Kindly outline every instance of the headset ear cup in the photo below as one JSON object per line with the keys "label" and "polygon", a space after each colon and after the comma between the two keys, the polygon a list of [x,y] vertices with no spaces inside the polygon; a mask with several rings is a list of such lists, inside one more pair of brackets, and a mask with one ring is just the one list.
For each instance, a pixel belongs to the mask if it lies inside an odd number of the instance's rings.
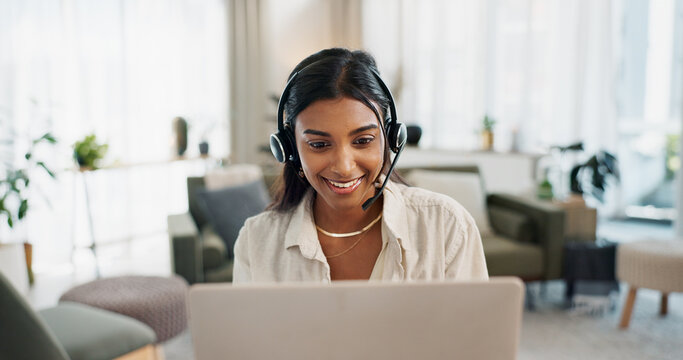
{"label": "headset ear cup", "polygon": [[270,144],[271,152],[278,162],[283,163],[286,161],[287,157],[285,147],[286,147],[285,143],[282,139],[279,132],[274,134],[271,134],[270,139]]}
{"label": "headset ear cup", "polygon": [[407,141],[407,129],[405,124],[401,123],[396,123],[397,127],[398,127],[397,131],[396,140],[396,152],[397,152],[402,148],[403,148]]}
{"label": "headset ear cup", "polygon": [[273,134],[271,134],[270,139],[270,144],[271,152],[278,162],[283,163],[290,161],[294,162],[294,163],[298,162],[298,153],[295,146],[291,132],[286,131]]}
{"label": "headset ear cup", "polygon": [[395,123],[387,126],[387,140],[390,148],[392,152],[396,153],[403,147],[406,142],[407,137],[407,133],[406,126],[402,123]]}

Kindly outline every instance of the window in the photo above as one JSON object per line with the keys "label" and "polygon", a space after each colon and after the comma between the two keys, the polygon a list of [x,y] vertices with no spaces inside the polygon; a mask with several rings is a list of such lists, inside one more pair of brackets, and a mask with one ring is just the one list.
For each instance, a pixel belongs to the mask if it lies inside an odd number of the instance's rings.
{"label": "window", "polygon": [[[82,180],[77,173],[64,170],[73,166],[71,144],[92,132],[109,144],[107,164],[124,164],[124,169],[99,171],[87,174],[96,239],[102,241],[163,233],[166,229],[166,213],[186,211],[186,198],[183,192],[185,174],[176,165],[126,166],[138,164],[160,163],[173,157],[172,121],[175,116],[184,116],[190,123],[187,156],[198,156],[198,144],[205,136],[210,144],[210,154],[226,157],[228,150],[228,46],[225,2],[218,0],[193,1],[185,0],[126,1],[122,0],[38,1],[9,0],[0,2],[0,116],[2,157],[20,166],[24,142],[50,130],[60,142],[54,151],[43,154],[51,167],[58,170],[59,180],[35,184],[42,188],[52,206],[48,208],[38,193],[30,200],[35,204],[20,235],[41,246],[42,251],[35,254],[36,264],[67,260],[71,242],[88,243],[90,238],[83,196]],[[0,236],[7,233],[7,228],[0,228]]]}
{"label": "window", "polygon": [[[581,161],[602,148],[616,154],[623,174],[621,194],[613,193],[612,206],[623,212],[625,205],[646,205],[657,199],[669,201],[655,206],[671,207],[673,186],[670,179],[679,158],[668,149],[675,148],[683,114],[683,0],[653,1],[629,0],[595,1],[521,0],[470,1],[406,0],[399,1],[372,0],[364,2],[364,44],[376,57],[387,81],[399,95],[398,108],[402,121],[421,125],[424,131],[420,147],[467,150],[478,150],[481,146],[479,135],[485,114],[497,120],[495,130],[495,150],[508,151],[517,143],[517,149],[527,152],[547,152],[550,147],[582,141],[586,150],[574,160]],[[398,14],[393,17],[376,14]]]}

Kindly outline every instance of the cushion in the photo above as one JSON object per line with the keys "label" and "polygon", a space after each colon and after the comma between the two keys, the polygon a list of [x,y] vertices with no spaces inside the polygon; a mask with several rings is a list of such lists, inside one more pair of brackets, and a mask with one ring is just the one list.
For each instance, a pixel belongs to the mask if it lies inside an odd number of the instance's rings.
{"label": "cushion", "polygon": [[202,190],[198,191],[198,197],[203,209],[212,226],[225,243],[227,252],[228,258],[232,259],[234,255],[233,251],[234,245],[240,230],[247,218],[258,214],[263,211],[270,201],[268,193],[262,180],[241,185],[228,187],[217,190]]}
{"label": "cushion", "polygon": [[517,241],[529,243],[535,242],[535,229],[533,221],[531,218],[520,213],[509,209],[497,206],[489,206],[489,214],[492,227],[496,233]]}
{"label": "cushion", "polygon": [[471,173],[444,171],[437,171],[417,169],[408,174],[408,181],[414,185],[425,189],[444,194],[451,197],[460,203],[473,217],[482,236],[488,235],[492,232],[486,210],[485,194],[479,174]]}
{"label": "cushion", "polygon": [[236,186],[256,181],[263,178],[262,170],[258,165],[250,164],[236,164],[225,167],[222,167],[211,170],[206,173],[204,177],[205,187],[210,190],[216,190],[232,186]]}
{"label": "cushion", "polygon": [[80,304],[65,302],[55,307],[40,311],[39,314],[53,333],[59,340],[72,360],[89,359],[112,359],[156,342],[155,332],[148,326],[130,317]]}
{"label": "cushion", "polygon": [[482,238],[482,242],[489,276],[518,276],[524,278],[537,278],[542,276],[544,268],[544,261],[543,250],[540,246],[514,241],[499,236],[489,235]]}

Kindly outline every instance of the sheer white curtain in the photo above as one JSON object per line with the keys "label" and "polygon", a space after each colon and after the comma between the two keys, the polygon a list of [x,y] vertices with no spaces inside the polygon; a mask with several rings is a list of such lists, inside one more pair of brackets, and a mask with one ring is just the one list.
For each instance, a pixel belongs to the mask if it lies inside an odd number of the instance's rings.
{"label": "sheer white curtain", "polygon": [[[422,125],[424,134],[420,146],[472,150],[480,148],[479,132],[484,114],[496,118],[496,150],[508,150],[511,146],[513,133],[518,133],[521,150],[531,150],[549,145],[584,140],[591,147],[611,147],[615,146],[613,85],[614,71],[611,51],[612,27],[612,6],[610,1],[510,0],[493,0],[483,1],[403,0],[399,2],[383,0],[365,1],[364,16],[364,46],[376,55],[381,68],[399,94],[399,107],[403,121]],[[398,13],[398,21],[382,13]]]}
{"label": "sheer white curtain", "polygon": [[494,17],[494,50],[492,66],[489,70],[494,72],[494,89],[491,101],[491,111],[500,121],[498,130],[506,133],[518,128],[521,142],[528,150],[535,147],[584,141],[586,147],[593,150],[603,147],[614,150],[616,146],[616,103],[614,95],[616,70],[616,63],[612,53],[613,45],[612,9],[610,1],[500,1],[496,7]]}
{"label": "sheer white curtain", "polygon": [[[51,129],[62,142],[68,144],[90,132],[94,132],[110,143],[111,158],[127,162],[167,159],[170,155],[171,120],[176,116],[186,116],[191,123],[193,136],[200,137],[204,130],[225,128],[227,120],[227,79],[225,9],[221,0],[194,1],[186,0],[131,1],[119,0],[87,1],[37,1],[5,0],[0,5],[1,62],[0,103],[7,111],[16,130],[22,133],[34,119],[32,99],[49,112]],[[217,136],[212,143],[223,154],[227,151],[226,136]]]}
{"label": "sheer white curtain", "polygon": [[[168,160],[172,157],[172,118],[184,116],[190,124],[187,156],[198,155],[198,143],[205,135],[213,155],[224,156],[228,154],[228,78],[226,6],[223,0],[143,0],[2,0],[0,4],[0,113],[3,131],[13,132],[9,145],[2,152],[12,152],[15,159],[20,159],[24,150],[21,140],[52,132],[60,142],[54,151],[43,154],[49,165],[58,170],[59,181],[39,183],[53,206],[48,209],[38,197],[24,227],[28,240],[37,244],[36,263],[65,260],[71,241],[89,242],[80,178],[75,173],[61,170],[72,166],[71,144],[92,132],[110,145],[106,163],[135,164]],[[185,210],[184,180],[186,175],[176,164],[134,167],[124,170],[103,170],[88,175],[95,236],[99,241],[149,235],[165,231],[166,214]]]}

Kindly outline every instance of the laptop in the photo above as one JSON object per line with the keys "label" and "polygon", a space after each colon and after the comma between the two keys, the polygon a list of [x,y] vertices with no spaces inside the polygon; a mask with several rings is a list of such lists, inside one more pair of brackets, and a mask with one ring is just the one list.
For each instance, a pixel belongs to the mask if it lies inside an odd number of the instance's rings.
{"label": "laptop", "polygon": [[465,282],[457,281],[390,283],[359,281],[336,282],[330,285],[302,283],[240,285],[222,284],[201,284],[192,286],[189,295],[189,318],[196,360],[227,359],[370,359],[377,360],[392,359],[515,359],[518,347],[523,306],[523,283],[515,277],[499,277],[484,281]]}

